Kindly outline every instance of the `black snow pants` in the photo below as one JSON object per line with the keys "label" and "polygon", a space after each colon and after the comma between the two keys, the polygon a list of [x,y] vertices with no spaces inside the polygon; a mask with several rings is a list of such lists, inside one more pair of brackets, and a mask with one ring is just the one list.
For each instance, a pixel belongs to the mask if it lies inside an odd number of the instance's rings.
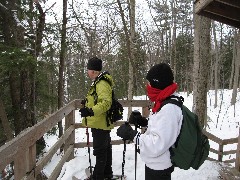
{"label": "black snow pants", "polygon": [[162,170],[155,170],[151,169],[145,165],[145,180],[171,180],[171,173],[173,172],[174,168],[174,166],[172,166],[166,169]]}
{"label": "black snow pants", "polygon": [[105,130],[92,128],[91,130],[93,139],[93,155],[96,156],[96,163],[94,168],[93,177],[94,180],[102,180],[105,178],[111,178],[113,174],[112,169],[112,147],[111,143],[110,130]]}

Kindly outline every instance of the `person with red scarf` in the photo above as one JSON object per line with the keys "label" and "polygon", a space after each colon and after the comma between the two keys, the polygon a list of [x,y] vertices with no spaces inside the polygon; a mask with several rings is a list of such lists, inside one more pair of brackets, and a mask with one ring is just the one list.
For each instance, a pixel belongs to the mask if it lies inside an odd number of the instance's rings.
{"label": "person with red scarf", "polygon": [[174,104],[169,103],[165,105],[161,108],[162,102],[171,95],[180,96],[176,93],[178,86],[174,81],[173,73],[169,65],[165,63],[161,63],[153,66],[148,72],[146,78],[148,80],[147,89],[147,93],[150,100],[155,103],[153,109],[152,107],[152,112],[148,118],[147,123],[142,122],[146,122],[146,118],[138,114],[138,116],[134,116],[134,111],[130,116],[129,120],[130,124],[136,122],[140,122],[141,124],[148,124],[148,128],[144,134],[142,134],[135,130],[127,123],[120,126],[117,130],[117,135],[125,140],[132,140],[134,143],[139,145],[141,159],[145,162],[145,180],[171,180],[171,175],[174,169],[170,156],[170,149],[174,144],[180,132],[183,117],[181,108]]}

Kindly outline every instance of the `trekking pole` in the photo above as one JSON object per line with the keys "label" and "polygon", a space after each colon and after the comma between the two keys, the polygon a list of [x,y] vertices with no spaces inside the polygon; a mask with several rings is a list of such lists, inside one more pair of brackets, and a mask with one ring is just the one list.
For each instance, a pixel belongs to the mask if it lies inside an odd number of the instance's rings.
{"label": "trekking pole", "polygon": [[121,180],[123,180],[124,176],[124,170],[125,160],[126,146],[126,140],[122,140],[124,141],[124,145],[123,156],[122,169],[122,173]]}
{"label": "trekking pole", "polygon": [[[91,178],[91,180],[93,176],[92,175],[92,169],[91,162],[91,158],[90,151],[91,153],[90,148],[89,136],[88,127],[86,127],[87,143],[89,158],[90,172]],[[86,118],[85,117],[85,119],[86,119]]]}
{"label": "trekking pole", "polygon": [[[126,146],[126,141],[127,140],[123,139],[124,143],[123,157],[122,167],[122,171],[121,180],[123,180],[124,176],[124,172],[125,160]],[[127,121],[124,123],[127,125],[130,123]]]}
{"label": "trekking pole", "polygon": [[[86,129],[87,142],[88,152],[89,158],[90,176],[91,180],[93,178],[92,173],[93,175],[92,170],[91,161],[91,157],[90,152],[91,154],[90,148],[89,135],[87,123],[87,119],[85,116],[84,121],[85,119]],[[85,107],[85,102],[81,104],[83,106],[81,107]]]}
{"label": "trekking pole", "polygon": [[[136,180],[137,170],[137,152],[138,146],[136,142],[135,145],[135,180]],[[135,128],[136,132],[137,131],[138,125],[137,121],[134,122]],[[134,113],[134,116],[140,113],[139,111],[135,110],[131,113]]]}
{"label": "trekking pole", "polygon": [[[135,180],[136,180],[137,170],[137,143],[135,143]],[[135,122],[135,129],[137,132],[137,125]]]}

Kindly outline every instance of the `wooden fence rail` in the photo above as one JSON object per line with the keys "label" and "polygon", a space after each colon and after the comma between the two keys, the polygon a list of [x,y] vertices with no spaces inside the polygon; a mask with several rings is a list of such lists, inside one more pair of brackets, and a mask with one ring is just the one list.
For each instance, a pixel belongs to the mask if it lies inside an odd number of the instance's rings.
{"label": "wooden fence rail", "polygon": [[[2,170],[12,162],[14,166],[14,180],[20,180],[25,179],[30,180],[35,179],[52,158],[53,156],[60,148],[64,143],[64,151],[63,155],[61,159],[56,166],[52,173],[48,179],[51,180],[55,180],[59,176],[62,167],[64,163],[74,158],[74,148],[79,148],[86,147],[86,142],[80,143],[75,143],[75,129],[84,127],[79,123],[75,123],[75,110],[80,108],[81,102],[80,100],[74,100],[53,114],[38,123],[34,126],[26,129],[13,139],[4,145],[0,147],[0,170]],[[65,129],[63,135],[37,163],[36,159],[36,141],[55,126],[56,126],[58,122],[64,119],[65,117]],[[225,161],[224,162],[232,163],[234,162],[236,163],[236,167],[239,171],[239,154],[237,150],[223,151],[224,144],[225,145],[234,143],[238,143],[238,138],[223,140],[220,139],[208,132],[204,132],[209,138],[209,139],[219,144],[219,149],[217,150],[211,148],[211,152],[218,154],[218,159],[214,159],[208,158],[211,160],[222,161],[224,155],[235,154],[237,158]],[[120,103],[125,107],[142,107],[142,115],[148,115],[151,104],[148,100],[120,100]],[[121,140],[111,141],[113,145],[117,144],[121,144],[124,142]],[[124,121],[116,122],[116,127],[125,122]]]}
{"label": "wooden fence rail", "polygon": [[[239,145],[238,140],[239,142],[239,137],[229,139],[225,139],[223,140],[219,138],[208,132],[204,131],[204,134],[206,134],[210,140],[218,144],[218,150],[214,149],[211,146],[210,148],[210,152],[211,152],[218,155],[218,157],[219,158],[215,159],[209,157],[208,159],[213,161],[217,161],[227,163],[235,163],[235,168],[239,170],[239,163],[240,159],[238,158],[239,154]],[[237,148],[233,150],[228,150],[224,151],[224,146],[232,144],[236,144],[234,143],[238,143],[237,146]],[[235,154],[236,156],[236,158],[228,159],[230,160],[224,160],[223,162],[223,156],[225,155],[229,155],[231,154]]]}

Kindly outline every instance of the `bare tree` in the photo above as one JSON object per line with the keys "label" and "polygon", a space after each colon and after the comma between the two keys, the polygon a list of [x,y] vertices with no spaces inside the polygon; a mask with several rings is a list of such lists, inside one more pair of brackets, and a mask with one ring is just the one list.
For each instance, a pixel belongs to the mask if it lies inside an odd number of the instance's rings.
{"label": "bare tree", "polygon": [[216,33],[216,25],[213,21],[212,26],[213,24],[213,30],[212,28],[213,32],[214,40],[215,53],[214,51],[215,57],[214,70],[214,81],[215,97],[215,101],[214,105],[215,109],[217,107],[218,91],[219,84],[218,83],[219,77],[218,73],[219,75],[218,71],[220,58],[219,55],[219,49]]}
{"label": "bare tree", "polygon": [[173,69],[174,75],[174,79],[176,79],[176,38],[177,26],[176,28],[177,24],[177,11],[176,4],[175,0],[172,0],[171,4],[172,16],[172,27],[173,31],[172,38],[171,37],[172,41],[172,42],[170,46],[171,51],[171,55],[170,62],[171,66]]}
{"label": "bare tree", "polygon": [[[60,109],[64,104],[64,74],[65,68],[66,50],[66,35],[67,17],[67,0],[63,0],[63,19],[62,23],[61,38],[61,48],[60,57],[59,70],[59,74],[58,91],[58,109]],[[59,133],[59,137],[61,137],[63,134],[63,130],[62,121],[58,122]]]}
{"label": "bare tree", "polygon": [[232,94],[231,105],[234,105],[236,102],[237,93],[237,89],[239,86],[239,69],[240,61],[239,63],[240,59],[240,34],[239,29],[237,33],[236,31],[235,37],[237,38],[233,38],[237,41],[235,42],[236,44],[236,55],[234,59],[233,60],[235,63],[234,77],[233,84],[233,90]]}
{"label": "bare tree", "polygon": [[232,89],[233,88],[233,84],[234,74],[235,66],[236,52],[236,43],[237,39],[236,30],[234,32],[233,50],[232,62],[231,67],[231,73],[229,81],[229,89]]}
{"label": "bare tree", "polygon": [[[122,21],[123,25],[124,32],[126,40],[126,44],[128,53],[129,63],[129,73],[128,92],[128,98],[130,101],[133,97],[133,73],[134,57],[133,48],[134,50],[133,42],[135,38],[135,0],[130,0],[129,4],[128,2],[129,7],[130,25],[130,31],[128,30],[127,25],[127,23],[125,19],[124,11],[121,4],[120,0],[117,0],[118,5]],[[130,35],[129,36],[129,31],[130,33]]]}

